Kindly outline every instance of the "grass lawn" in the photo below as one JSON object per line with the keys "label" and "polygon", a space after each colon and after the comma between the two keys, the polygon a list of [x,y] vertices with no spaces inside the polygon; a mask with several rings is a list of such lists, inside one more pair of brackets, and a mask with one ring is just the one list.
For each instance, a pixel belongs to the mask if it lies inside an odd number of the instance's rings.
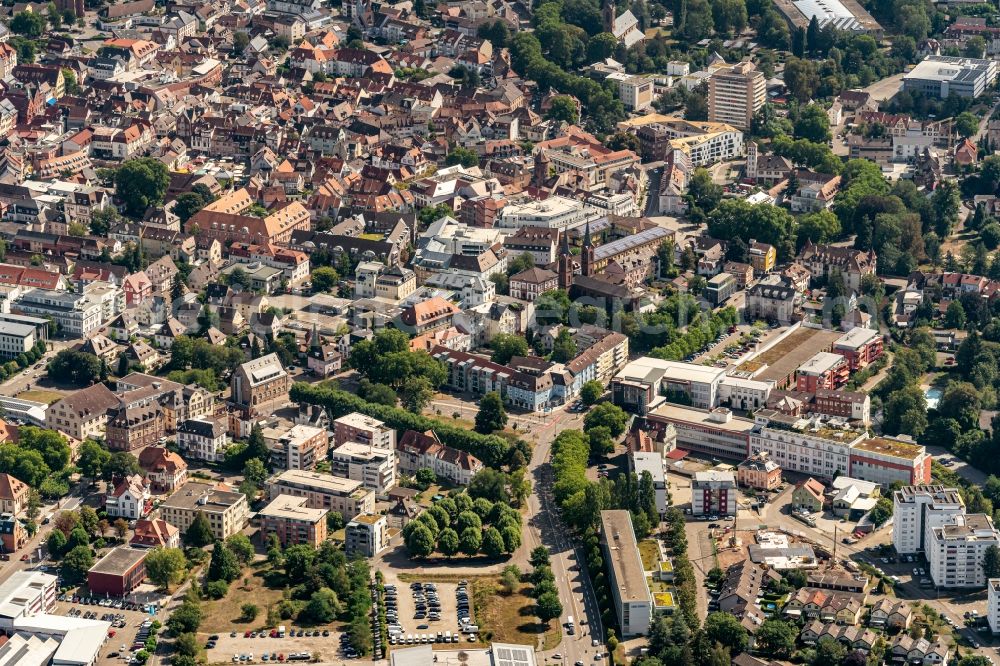
{"label": "grass lawn", "polygon": [[499,578],[494,576],[476,578],[472,581],[473,599],[475,611],[474,618],[480,626],[482,638],[498,642],[537,645],[539,634],[542,634],[542,650],[551,650],[559,645],[563,631],[556,620],[542,625],[534,615],[534,599],[528,595],[531,585],[523,585],[514,595],[504,596],[500,593]]}
{"label": "grass lawn", "polygon": [[[232,584],[226,597],[219,600],[206,600],[201,605],[204,616],[199,633],[209,634],[236,631],[243,632],[263,627],[266,621],[268,607],[282,600],[282,589],[270,589],[265,586],[262,574],[267,570],[266,565],[253,571],[246,570],[243,576]],[[260,610],[257,619],[250,623],[241,620],[241,606],[246,603],[252,603],[258,606]],[[243,578],[249,578],[249,590],[243,587]]]}
{"label": "grass lawn", "polygon": [[660,554],[658,545],[654,539],[647,539],[639,542],[638,547],[643,565],[644,571],[657,571]]}
{"label": "grass lawn", "polygon": [[58,392],[39,389],[20,392],[16,397],[20,399],[32,401],[48,404],[50,405],[62,399],[64,395]]}

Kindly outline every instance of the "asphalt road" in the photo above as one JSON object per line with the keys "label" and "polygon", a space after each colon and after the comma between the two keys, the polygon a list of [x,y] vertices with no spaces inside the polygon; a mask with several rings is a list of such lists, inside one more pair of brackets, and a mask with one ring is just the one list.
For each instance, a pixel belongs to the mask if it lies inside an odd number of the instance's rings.
{"label": "asphalt road", "polygon": [[[577,661],[592,664],[597,649],[590,645],[594,637],[604,638],[596,598],[581,555],[569,531],[562,522],[552,494],[551,443],[557,433],[563,430],[581,428],[583,415],[559,410],[548,415],[543,423],[533,428],[537,441],[527,470],[534,483],[534,491],[528,501],[528,527],[525,540],[530,549],[542,544],[549,549],[552,569],[563,607],[562,624],[572,615],[576,624],[576,632],[572,636],[563,631],[563,640],[557,649],[539,654],[540,660],[549,663],[573,664]],[[561,660],[551,660],[554,654],[561,654]]]}

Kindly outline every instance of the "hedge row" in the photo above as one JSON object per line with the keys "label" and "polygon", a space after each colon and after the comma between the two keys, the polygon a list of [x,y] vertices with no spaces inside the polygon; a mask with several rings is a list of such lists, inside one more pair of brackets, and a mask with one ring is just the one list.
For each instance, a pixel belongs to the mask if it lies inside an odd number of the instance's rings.
{"label": "hedge row", "polygon": [[485,465],[496,468],[507,462],[511,447],[508,441],[496,435],[483,435],[440,420],[427,417],[394,407],[368,402],[354,394],[338,389],[306,383],[294,383],[290,393],[292,401],[324,406],[334,419],[352,412],[359,412],[380,420],[395,429],[422,431],[433,430],[445,445],[468,452],[480,459]]}

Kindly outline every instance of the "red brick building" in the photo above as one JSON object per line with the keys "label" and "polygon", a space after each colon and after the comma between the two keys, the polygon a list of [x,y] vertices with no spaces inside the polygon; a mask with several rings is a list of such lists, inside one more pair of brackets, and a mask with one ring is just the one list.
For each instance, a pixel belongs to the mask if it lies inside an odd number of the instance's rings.
{"label": "red brick building", "polygon": [[112,550],[102,558],[88,571],[87,582],[89,590],[93,596],[100,596],[123,597],[129,594],[139,586],[146,578],[144,562],[147,550],[135,549],[125,546],[121,546]]}

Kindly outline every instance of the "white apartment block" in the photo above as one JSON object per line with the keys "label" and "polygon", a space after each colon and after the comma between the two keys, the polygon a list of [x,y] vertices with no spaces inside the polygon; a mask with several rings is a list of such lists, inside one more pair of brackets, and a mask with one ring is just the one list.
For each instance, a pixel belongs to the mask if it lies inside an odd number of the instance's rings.
{"label": "white apartment block", "polygon": [[624,510],[607,510],[601,512],[601,540],[606,561],[610,562],[610,586],[612,593],[612,599],[622,632],[623,637],[644,636],[648,633],[651,621],[652,601],[645,579],[644,571],[629,512]]}
{"label": "white apartment block", "polygon": [[0,322],[0,357],[7,358],[15,358],[21,354],[29,351],[36,343],[36,328],[32,325],[7,322]]}
{"label": "white apartment block", "polygon": [[992,546],[1000,546],[1000,536],[994,526],[991,518],[985,514],[953,515],[953,523],[931,528],[929,532],[930,540],[924,550],[929,563],[929,574],[936,587],[956,588],[971,587],[980,589],[986,585],[986,579],[982,566],[985,551]]}
{"label": "white apartment block", "polygon": [[789,416],[770,410],[761,410],[754,416],[759,428],[750,434],[750,455],[765,452],[784,470],[833,479],[836,474],[849,475],[852,446],[867,437],[866,432],[833,427],[817,417],[809,418]]}
{"label": "white apartment block", "polygon": [[334,435],[333,446],[339,446],[347,442],[356,442],[369,445],[384,450],[394,450],[396,446],[396,432],[379,420],[356,412],[339,418],[334,421]]}
{"label": "white apartment block", "polygon": [[496,226],[500,228],[514,229],[524,227],[534,227],[566,229],[582,226],[588,221],[594,222],[602,216],[602,211],[566,197],[555,195],[547,198],[543,201],[531,200],[508,204],[502,208]]}
{"label": "white apartment block", "polygon": [[992,578],[987,581],[988,600],[987,609],[987,618],[991,631],[995,634],[1000,633],[1000,578]]}
{"label": "white apartment block", "polygon": [[957,489],[936,485],[906,486],[893,493],[893,544],[898,554],[914,554],[925,550],[925,544],[929,542],[929,533],[931,529],[953,523],[953,517],[964,514],[965,507]]}
{"label": "white apartment block", "polygon": [[348,557],[359,555],[366,557],[373,557],[388,547],[389,543],[387,520],[385,515],[362,514],[357,516],[346,525],[345,532],[345,551]]}
{"label": "white apartment block", "polygon": [[353,442],[346,442],[330,452],[331,472],[336,476],[363,482],[364,487],[383,494],[396,485],[396,456],[394,450],[386,450],[369,445]]}
{"label": "white apartment block", "polygon": [[661,518],[665,513],[668,507],[667,483],[665,469],[665,457],[657,451],[650,452],[635,451],[629,455],[629,468],[640,478],[644,471],[649,473],[652,479],[655,492],[657,508]]}

